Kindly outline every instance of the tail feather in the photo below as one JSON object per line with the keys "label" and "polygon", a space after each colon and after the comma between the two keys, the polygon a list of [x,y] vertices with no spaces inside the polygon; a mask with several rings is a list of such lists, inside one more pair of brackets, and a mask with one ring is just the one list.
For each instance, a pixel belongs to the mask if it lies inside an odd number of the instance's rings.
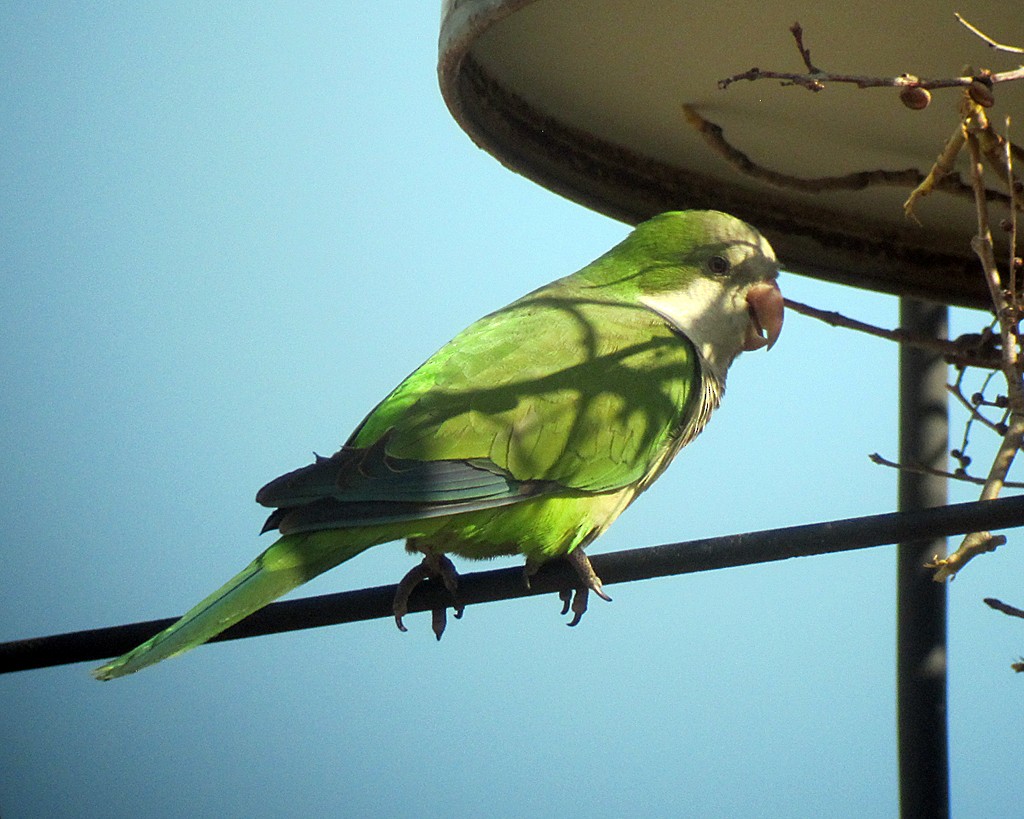
{"label": "tail feather", "polygon": [[316,532],[283,536],[238,574],[190,610],[172,625],[130,651],[93,671],[93,676],[99,680],[108,680],[134,673],[144,668],[187,651],[205,642],[270,602],[319,574],[350,559],[374,543],[347,537],[336,530],[331,532]]}

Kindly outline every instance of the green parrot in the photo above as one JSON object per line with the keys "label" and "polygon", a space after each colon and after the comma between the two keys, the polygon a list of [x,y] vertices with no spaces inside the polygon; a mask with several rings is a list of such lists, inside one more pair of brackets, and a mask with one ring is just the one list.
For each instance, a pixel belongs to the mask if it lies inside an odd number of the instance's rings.
{"label": "green parrot", "polygon": [[[475,322],[427,360],[368,414],[337,453],[275,479],[260,490],[256,501],[273,509],[262,531],[278,530],[281,536],[245,569],[159,634],[93,672],[101,681],[123,676],[196,647],[293,588],[379,544],[401,539],[424,559],[400,582],[393,607],[400,630],[411,590],[426,577],[438,577],[449,587],[458,617],[457,574],[447,554],[477,559],[519,554],[525,556],[527,576],[545,561],[564,556],[574,566],[581,582],[571,600],[574,626],[586,609],[589,590],[609,600],[584,551],[703,428],[723,395],[728,367],[741,351],[773,346],[781,331],[783,310],[775,256],[768,242],[751,226],[727,214],[710,211],[665,212],[639,225],[619,244],[580,271],[550,283]],[[445,625],[445,610],[434,611],[434,630],[439,639]]]}

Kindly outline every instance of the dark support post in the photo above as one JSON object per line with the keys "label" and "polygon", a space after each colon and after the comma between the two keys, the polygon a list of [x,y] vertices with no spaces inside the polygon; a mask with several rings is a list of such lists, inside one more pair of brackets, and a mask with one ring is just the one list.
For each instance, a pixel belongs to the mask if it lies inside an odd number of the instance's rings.
{"label": "dark support post", "polygon": [[[935,554],[946,554],[945,538],[900,543],[897,550],[897,676],[898,740],[901,817],[949,817],[946,662],[946,585],[932,581],[932,571],[923,567]],[[940,355],[902,345],[899,359],[900,397],[899,449],[901,462],[946,469],[948,444],[947,366]],[[946,478],[900,471],[898,481],[898,507],[903,512],[947,503]],[[946,338],[948,330],[947,307],[905,298],[900,301],[901,327],[917,334]]]}

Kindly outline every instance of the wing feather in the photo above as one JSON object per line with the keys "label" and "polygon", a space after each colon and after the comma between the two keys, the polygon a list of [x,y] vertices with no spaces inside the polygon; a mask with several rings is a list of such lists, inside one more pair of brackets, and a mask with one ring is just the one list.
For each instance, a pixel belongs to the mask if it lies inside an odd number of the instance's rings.
{"label": "wing feather", "polygon": [[647,307],[604,298],[561,280],[479,320],[428,360],[372,411],[337,454],[274,480],[259,492],[258,502],[277,508],[265,526],[291,532],[421,519],[502,506],[557,492],[594,493],[646,486],[703,424],[712,407],[694,346]]}

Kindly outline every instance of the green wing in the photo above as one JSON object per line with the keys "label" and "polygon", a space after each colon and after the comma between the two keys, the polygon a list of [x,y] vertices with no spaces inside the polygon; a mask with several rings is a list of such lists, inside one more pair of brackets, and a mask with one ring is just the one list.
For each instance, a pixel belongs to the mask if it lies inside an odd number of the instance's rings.
{"label": "green wing", "polygon": [[692,434],[700,402],[700,372],[693,346],[648,309],[601,298],[594,290],[573,286],[571,278],[554,283],[476,322],[423,364],[370,413],[339,453],[269,483],[256,497],[261,504],[278,507],[264,526],[284,533],[422,519],[508,505],[533,497],[568,490],[601,493],[648,481]]}
{"label": "green wing", "polygon": [[387,450],[393,456],[424,461],[485,459],[520,481],[553,481],[570,488],[598,492],[622,487],[642,479],[691,415],[698,397],[700,374],[693,346],[645,307],[603,300],[592,290],[573,288],[561,281],[480,320],[450,342],[407,379],[369,415],[349,443],[364,448],[388,435]]}

